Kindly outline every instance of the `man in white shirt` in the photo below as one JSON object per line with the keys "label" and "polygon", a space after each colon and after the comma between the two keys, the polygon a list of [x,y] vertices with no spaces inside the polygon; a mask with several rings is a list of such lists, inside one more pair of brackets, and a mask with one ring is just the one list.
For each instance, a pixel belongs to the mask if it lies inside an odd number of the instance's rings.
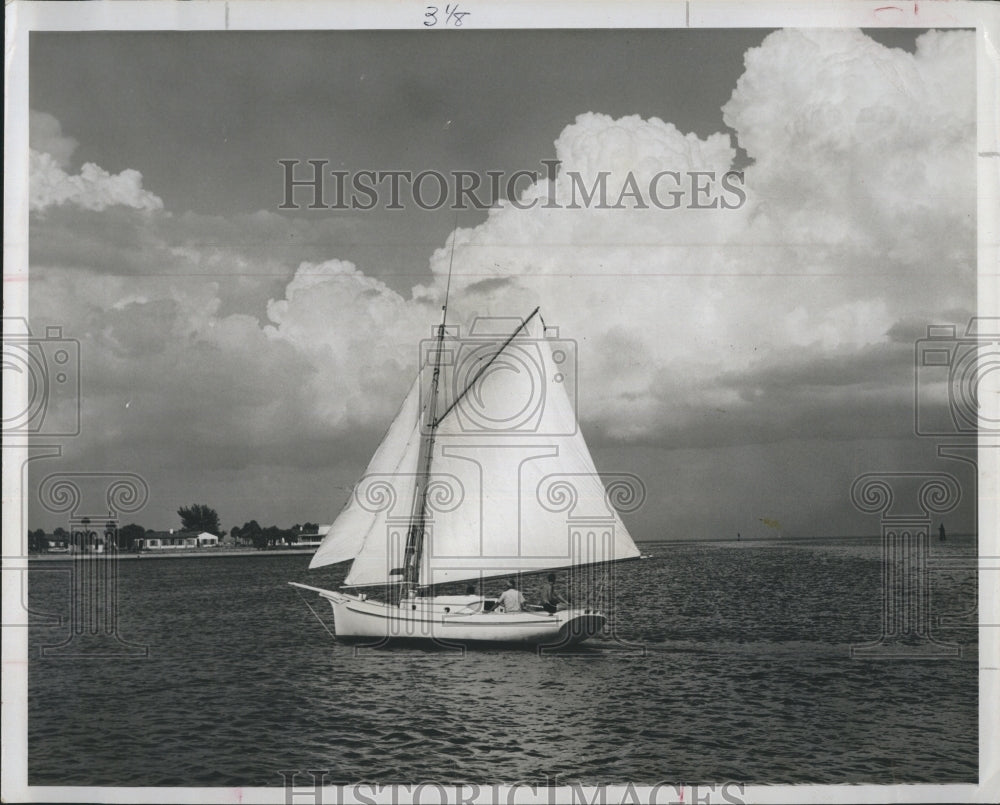
{"label": "man in white shirt", "polygon": [[518,591],[516,582],[512,579],[507,581],[507,589],[499,596],[494,611],[502,611],[508,613],[524,611],[525,605],[525,599],[521,592]]}

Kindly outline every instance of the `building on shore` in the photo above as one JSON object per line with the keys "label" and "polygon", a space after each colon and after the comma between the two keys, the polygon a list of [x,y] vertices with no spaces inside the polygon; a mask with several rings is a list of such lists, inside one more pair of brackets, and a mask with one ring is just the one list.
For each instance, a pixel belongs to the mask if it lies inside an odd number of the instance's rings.
{"label": "building on shore", "polygon": [[[56,554],[63,553],[67,554],[82,553],[105,553],[107,536],[97,529],[93,529],[88,526],[82,526],[71,533],[61,528],[54,532],[48,533],[40,529],[28,534],[28,550],[29,554],[50,553]],[[107,547],[108,552],[114,547]]]}
{"label": "building on shore", "polygon": [[215,547],[219,546],[219,537],[208,532],[178,531],[171,529],[167,531],[147,531],[144,537],[135,540],[135,549],[140,550],[170,550]]}
{"label": "building on shore", "polygon": [[290,543],[287,547],[295,549],[305,549],[316,548],[321,544],[322,540],[331,527],[330,524],[318,525],[316,532],[306,533],[300,533],[296,542]]}
{"label": "building on shore", "polygon": [[46,547],[43,551],[54,553],[66,553],[70,552],[71,548],[70,540],[68,535],[45,534]]}

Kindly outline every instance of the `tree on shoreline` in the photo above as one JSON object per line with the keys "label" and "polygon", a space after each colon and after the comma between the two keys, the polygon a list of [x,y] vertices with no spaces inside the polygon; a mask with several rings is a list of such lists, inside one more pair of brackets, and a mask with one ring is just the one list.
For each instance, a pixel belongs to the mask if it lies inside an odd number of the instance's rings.
{"label": "tree on shoreline", "polygon": [[177,512],[181,519],[183,529],[187,531],[202,532],[208,532],[217,536],[222,536],[226,533],[221,530],[218,513],[205,504],[195,504],[189,507],[180,507]]}
{"label": "tree on shoreline", "polygon": [[229,531],[236,541],[249,541],[257,550],[262,550],[283,545],[292,545],[298,542],[303,533],[314,534],[318,531],[318,526],[311,524],[301,525],[297,524],[289,528],[281,528],[275,525],[263,527],[254,519],[241,526],[235,526]]}
{"label": "tree on shoreline", "polygon": [[38,529],[34,531],[28,531],[28,549],[29,553],[34,553],[47,552],[49,549],[49,542],[43,529]]}
{"label": "tree on shoreline", "polygon": [[263,535],[263,530],[255,519],[247,522],[241,527],[234,527],[231,532],[235,538],[246,541],[247,539],[253,544],[255,548],[260,549],[267,543]]}
{"label": "tree on shoreline", "polygon": [[134,549],[136,540],[144,538],[146,533],[145,529],[141,526],[133,523],[118,529],[119,548],[124,551],[130,551]]}

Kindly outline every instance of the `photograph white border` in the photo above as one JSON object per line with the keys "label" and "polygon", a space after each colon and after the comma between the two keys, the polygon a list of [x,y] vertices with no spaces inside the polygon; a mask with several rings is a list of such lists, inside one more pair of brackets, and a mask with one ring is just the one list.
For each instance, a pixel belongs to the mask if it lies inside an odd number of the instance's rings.
{"label": "photograph white border", "polygon": [[[717,0],[670,2],[587,0],[540,2],[462,0],[465,29],[579,28],[741,28],[801,27],[974,28],[976,33],[978,104],[977,160],[978,196],[978,315],[1000,316],[1000,6],[994,3],[929,1],[917,2],[744,2]],[[4,315],[26,315],[28,298],[28,38],[31,31],[423,29],[425,2],[398,2],[217,0],[105,0],[101,2],[37,2],[16,0],[6,4],[5,59]],[[27,599],[23,537],[26,525],[21,472],[30,452],[5,436],[3,469],[3,612],[15,621],[3,629],[2,724],[3,801],[8,802],[287,802],[283,788],[107,788],[27,786],[27,627],[15,619],[28,617],[21,603]],[[741,797],[747,802],[994,802],[1000,800],[1000,758],[996,731],[1000,709],[1000,598],[996,575],[1000,568],[1000,457],[1000,449],[981,440],[979,455],[979,545],[980,785],[747,786]],[[570,802],[569,787],[554,792],[483,788],[483,801]],[[4,384],[4,411],[22,410],[27,388]],[[626,786],[607,787],[607,802],[631,801]],[[351,803],[351,793],[325,790],[323,802]],[[1000,401],[992,399],[991,421],[998,420]],[[421,802],[435,802],[433,789],[422,792]],[[641,799],[649,787],[634,787]]]}

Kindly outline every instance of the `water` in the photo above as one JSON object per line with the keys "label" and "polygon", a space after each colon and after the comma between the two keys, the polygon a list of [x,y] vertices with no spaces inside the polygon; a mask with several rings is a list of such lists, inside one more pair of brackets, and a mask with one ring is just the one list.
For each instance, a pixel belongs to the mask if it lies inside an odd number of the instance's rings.
{"label": "water", "polygon": [[[47,625],[45,614],[69,615],[66,565],[40,562],[32,566],[29,683],[29,782],[33,785],[282,785],[282,770],[329,769],[329,782],[600,782],[889,783],[957,783],[977,780],[977,655],[974,628],[937,628],[938,639],[962,645],[962,657],[944,660],[863,660],[850,658],[850,646],[880,635],[881,555],[878,540],[830,540],[825,542],[646,545],[656,558],[624,565],[616,576],[618,637],[646,648],[643,655],[603,638],[586,656],[543,656],[517,650],[479,650],[462,655],[423,649],[360,650],[333,641],[286,580],[324,585],[330,573],[307,573],[304,555],[118,562],[120,636],[149,648],[147,659],[39,657],[41,646],[65,640],[67,626]],[[936,570],[932,559],[931,586],[933,614],[966,616],[975,604],[975,572],[966,565]],[[975,557],[972,539],[931,544],[931,552]],[[311,594],[307,599],[332,624],[327,605]]]}

